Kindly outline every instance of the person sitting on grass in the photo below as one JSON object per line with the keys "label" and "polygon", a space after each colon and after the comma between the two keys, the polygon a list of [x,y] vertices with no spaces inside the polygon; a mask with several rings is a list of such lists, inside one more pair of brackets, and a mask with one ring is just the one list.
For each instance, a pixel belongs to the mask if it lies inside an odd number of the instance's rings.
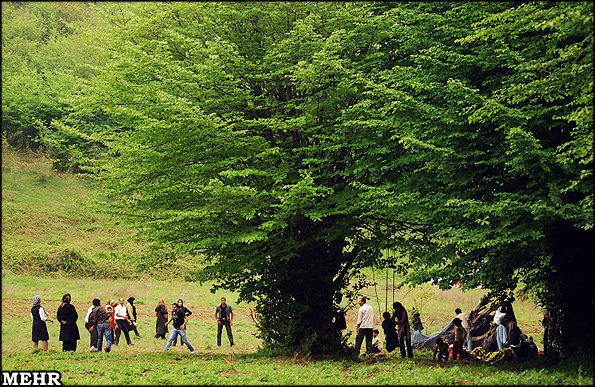
{"label": "person sitting on grass", "polygon": [[373,335],[372,342],[371,353],[381,353],[382,351],[382,342],[378,336],[379,332],[376,328],[373,331],[372,337]]}
{"label": "person sitting on grass", "polygon": [[442,339],[440,337],[436,339],[435,349],[434,347],[433,361],[434,360],[435,360],[437,356],[438,360],[438,361],[445,360],[443,361],[448,361],[449,355],[449,344]]}

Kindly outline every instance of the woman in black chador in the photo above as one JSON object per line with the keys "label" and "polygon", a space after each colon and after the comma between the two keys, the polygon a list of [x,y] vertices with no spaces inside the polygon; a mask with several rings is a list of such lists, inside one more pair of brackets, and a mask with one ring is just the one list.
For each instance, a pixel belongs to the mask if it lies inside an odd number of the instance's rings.
{"label": "woman in black chador", "polygon": [[32,333],[33,348],[36,350],[38,349],[38,342],[42,340],[43,351],[48,351],[48,345],[49,335],[47,330],[46,321],[54,322],[49,318],[48,314],[45,310],[41,305],[41,299],[39,295],[35,295],[33,298],[33,306],[31,310],[31,316],[33,320]]}
{"label": "woman in black chador", "polygon": [[57,311],[57,319],[61,325],[60,326],[60,333],[59,340],[63,342],[63,351],[76,351],[77,342],[80,338],[78,327],[75,321],[79,318],[75,308],[71,303],[71,298],[70,294],[65,294],[62,298],[62,302]]}
{"label": "woman in black chador", "polygon": [[155,338],[166,339],[166,334],[168,333],[168,329],[165,324],[168,320],[168,311],[164,299],[160,299],[159,303],[155,309],[157,319],[156,320],[156,331]]}

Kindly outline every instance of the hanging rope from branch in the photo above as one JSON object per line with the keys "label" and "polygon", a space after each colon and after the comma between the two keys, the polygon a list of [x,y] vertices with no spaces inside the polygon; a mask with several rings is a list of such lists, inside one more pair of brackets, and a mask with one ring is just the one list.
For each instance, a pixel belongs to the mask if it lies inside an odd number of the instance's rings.
{"label": "hanging rope from branch", "polygon": [[380,312],[380,306],[379,299],[377,291],[376,281],[375,280],[375,276],[374,267],[372,267],[372,271],[373,277],[374,287],[376,298],[378,308],[379,314]]}

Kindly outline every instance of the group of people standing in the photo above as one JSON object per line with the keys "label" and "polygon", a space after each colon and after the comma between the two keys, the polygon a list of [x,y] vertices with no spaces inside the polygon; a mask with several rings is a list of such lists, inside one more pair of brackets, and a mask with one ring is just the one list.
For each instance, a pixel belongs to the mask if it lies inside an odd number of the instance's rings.
{"label": "group of people standing", "polygon": [[[59,340],[63,342],[63,351],[76,351],[77,341],[81,338],[76,323],[78,315],[74,306],[70,304],[71,300],[70,294],[65,294],[57,311],[56,321],[60,323],[60,331]],[[32,333],[33,348],[37,351],[39,341],[42,341],[42,351],[48,351],[49,334],[47,329],[46,320],[52,323],[55,321],[50,318],[46,310],[41,305],[41,298],[38,294],[33,297],[33,306],[30,313],[33,320]]]}
{"label": "group of people standing", "polygon": [[[85,327],[90,335],[90,352],[101,352],[103,347],[103,341],[105,337],[105,352],[110,352],[112,344],[119,345],[120,337],[123,331],[128,345],[134,345],[130,337],[130,332],[134,332],[136,336],[140,337],[137,327],[137,315],[134,297],[129,297],[125,305],[124,299],[110,300],[106,305],[102,305],[99,297],[94,299],[85,316]],[[183,305],[183,300],[179,298],[177,303],[171,305],[171,318],[165,302],[162,298],[155,309],[156,317],[156,331],[155,338],[165,339],[168,329],[168,325],[173,322],[171,330],[164,352],[172,345],[176,345],[178,335],[182,344],[186,344],[192,354],[194,349],[187,339],[186,332],[186,325],[192,312]],[[71,294],[65,294],[58,309],[56,319],[60,324],[60,333],[59,340],[63,342],[63,351],[76,351],[80,333],[77,325],[78,315],[76,309],[71,303]],[[41,305],[41,298],[38,294],[33,299],[33,306],[31,310],[31,317],[33,319],[32,334],[33,347],[36,351],[41,340],[43,350],[47,352],[49,337],[46,321],[53,322],[46,310]],[[222,296],[221,304],[216,307],[215,316],[218,326],[217,345],[221,346],[221,334],[225,325],[231,347],[234,345],[231,327],[233,323],[233,312],[231,306],[226,303],[226,299]]]}
{"label": "group of people standing", "polygon": [[[391,352],[399,346],[402,358],[408,357],[413,358],[413,352],[411,342],[411,332],[408,315],[406,310],[400,302],[393,302],[393,314],[387,311],[383,312],[383,318],[382,327],[384,331],[386,343],[386,351]],[[371,354],[380,352],[382,344],[378,336],[379,331],[373,329],[374,323],[374,314],[373,307],[366,303],[366,297],[362,297],[358,302],[360,306],[358,313],[355,349],[356,354],[360,353],[362,343],[365,337],[366,343],[366,352]]]}

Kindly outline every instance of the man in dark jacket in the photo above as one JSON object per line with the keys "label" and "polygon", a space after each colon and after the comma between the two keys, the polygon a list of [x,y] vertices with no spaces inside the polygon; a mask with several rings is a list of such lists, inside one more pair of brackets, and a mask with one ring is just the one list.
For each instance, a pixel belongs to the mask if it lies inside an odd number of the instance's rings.
{"label": "man in dark jacket", "polygon": [[85,319],[85,328],[89,331],[90,335],[90,352],[97,352],[97,348],[96,348],[98,336],[97,338],[97,328],[90,329],[95,325],[90,321],[90,317],[93,310],[100,306],[100,298],[94,298],[92,302],[92,306],[91,306]]}
{"label": "man in dark jacket", "polygon": [[105,352],[110,352],[112,341],[113,340],[111,327],[109,323],[109,316],[104,306],[101,305],[95,308],[94,308],[89,317],[89,323],[93,325],[92,329],[97,330],[97,345],[96,343],[97,352],[101,352],[102,346],[103,337],[105,336],[106,342]]}
{"label": "man in dark jacket", "polygon": [[218,325],[217,340],[217,345],[221,347],[221,337],[223,326],[225,326],[230,343],[230,347],[234,345],[232,332],[231,330],[231,326],[233,323],[233,314],[231,306],[226,304],[226,298],[222,296],[220,305],[216,307],[215,317]]}

